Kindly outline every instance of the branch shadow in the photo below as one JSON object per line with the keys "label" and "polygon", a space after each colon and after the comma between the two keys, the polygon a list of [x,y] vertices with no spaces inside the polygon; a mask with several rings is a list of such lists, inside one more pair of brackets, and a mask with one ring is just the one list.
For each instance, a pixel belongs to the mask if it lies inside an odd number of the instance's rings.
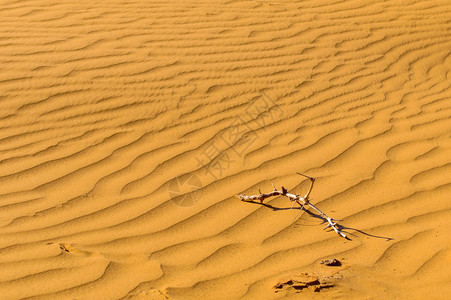
{"label": "branch shadow", "polygon": [[[273,210],[274,211],[280,211],[296,209],[297,210],[302,210],[314,218],[322,221],[321,225],[322,224],[324,224],[328,223],[327,219],[322,216],[304,208],[298,207],[276,207],[266,203],[254,201],[243,201],[242,199],[243,202],[255,204],[259,205],[264,206]],[[387,241],[395,240],[394,239],[390,237],[381,236],[368,233],[356,228],[348,227],[338,224],[336,224],[336,227],[338,227],[340,231],[356,237],[358,235],[356,235],[349,231],[349,230],[353,230],[354,232],[358,232],[369,237],[381,239],[385,239]],[[344,239],[351,240],[353,240],[351,238],[347,237]],[[328,230],[332,232],[333,229]]]}
{"label": "branch shadow", "polygon": [[351,235],[356,236],[356,235],[346,230],[353,230],[367,236],[380,239],[383,239],[387,241],[391,241],[395,239],[394,238],[382,236],[372,234],[368,233],[356,228],[349,227],[343,226],[339,224],[336,224],[336,225],[340,230],[341,231],[345,232]]}

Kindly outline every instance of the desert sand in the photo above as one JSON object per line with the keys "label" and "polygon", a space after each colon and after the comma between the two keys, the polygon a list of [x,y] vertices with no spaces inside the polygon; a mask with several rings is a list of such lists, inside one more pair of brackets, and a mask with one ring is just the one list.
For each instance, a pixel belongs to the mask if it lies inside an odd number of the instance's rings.
{"label": "desert sand", "polygon": [[[447,0],[344,1],[340,0],[243,1],[119,1],[7,1],[1,2],[0,17],[0,298],[7,299],[275,299],[284,297],[306,299],[451,299],[451,2]],[[268,198],[263,204],[242,202],[233,196],[240,194],[254,195],[284,186],[291,193],[304,194],[310,183],[296,171],[316,178],[310,201],[339,223],[348,240],[325,228],[324,220],[310,208],[302,211],[283,196]],[[319,262],[334,258],[342,263],[333,267]]]}

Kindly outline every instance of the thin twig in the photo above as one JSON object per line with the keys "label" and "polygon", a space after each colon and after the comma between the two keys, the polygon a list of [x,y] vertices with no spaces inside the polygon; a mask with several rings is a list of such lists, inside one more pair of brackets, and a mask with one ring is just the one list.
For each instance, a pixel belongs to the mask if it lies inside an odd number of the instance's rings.
{"label": "thin twig", "polygon": [[310,203],[309,198],[311,192],[315,181],[315,179],[306,175],[300,173],[296,173],[307,178],[311,181],[310,187],[306,194],[302,197],[298,195],[290,193],[289,194],[283,186],[281,190],[277,190],[273,183],[273,191],[266,193],[261,193],[259,188],[259,194],[249,196],[244,194],[238,195],[234,195],[240,200],[244,201],[248,201],[259,200],[262,204],[264,199],[274,196],[278,196],[281,195],[289,198],[293,203],[290,209],[292,209],[295,204],[299,204],[301,208],[300,211],[293,220],[294,221],[297,217],[301,211],[305,209],[304,207],[308,205],[317,211],[321,216],[327,220],[328,224],[324,229],[331,227],[336,233],[345,238],[347,237],[336,225],[338,221],[343,221],[341,220],[331,218],[324,213],[318,208],[314,205]]}

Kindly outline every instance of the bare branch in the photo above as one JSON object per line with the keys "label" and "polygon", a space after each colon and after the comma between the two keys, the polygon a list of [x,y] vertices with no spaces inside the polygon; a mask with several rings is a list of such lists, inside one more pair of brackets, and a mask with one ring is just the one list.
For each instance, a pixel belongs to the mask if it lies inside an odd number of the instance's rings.
{"label": "bare branch", "polygon": [[331,227],[336,233],[345,238],[347,237],[336,225],[339,220],[331,218],[324,213],[318,208],[314,205],[310,203],[309,198],[311,191],[312,191],[315,180],[314,178],[300,173],[296,173],[307,178],[311,181],[310,187],[304,197],[295,194],[289,193],[287,191],[283,186],[281,190],[277,190],[274,184],[272,184],[274,191],[267,193],[261,193],[259,188],[259,195],[252,195],[250,196],[242,194],[240,195],[235,195],[235,197],[242,201],[250,201],[259,200],[262,204],[264,199],[275,196],[284,196],[289,198],[293,203],[291,210],[296,203],[300,205],[301,209],[300,211],[293,220],[294,221],[302,210],[304,210],[304,207],[308,205],[318,212],[323,218],[327,220],[328,224],[324,229]]}

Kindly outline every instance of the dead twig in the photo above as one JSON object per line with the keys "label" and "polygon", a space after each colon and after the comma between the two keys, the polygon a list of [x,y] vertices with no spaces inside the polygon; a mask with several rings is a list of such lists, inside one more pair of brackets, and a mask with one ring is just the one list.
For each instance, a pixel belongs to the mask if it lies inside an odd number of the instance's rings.
{"label": "dead twig", "polygon": [[266,193],[261,193],[259,188],[259,194],[250,196],[242,194],[234,196],[243,201],[250,201],[259,200],[262,204],[264,199],[274,196],[284,196],[289,198],[293,203],[292,207],[290,209],[297,203],[301,207],[300,211],[293,220],[294,221],[297,217],[301,211],[305,209],[304,206],[310,206],[320,214],[323,218],[327,220],[328,224],[324,229],[331,228],[339,235],[345,238],[347,237],[345,233],[342,232],[338,226],[336,226],[337,222],[342,220],[335,219],[331,218],[324,213],[309,201],[309,197],[313,187],[315,180],[316,179],[300,173],[296,173],[307,178],[311,181],[310,187],[306,194],[302,197],[296,194],[290,193],[283,186],[281,190],[277,190],[273,183],[273,191]]}

